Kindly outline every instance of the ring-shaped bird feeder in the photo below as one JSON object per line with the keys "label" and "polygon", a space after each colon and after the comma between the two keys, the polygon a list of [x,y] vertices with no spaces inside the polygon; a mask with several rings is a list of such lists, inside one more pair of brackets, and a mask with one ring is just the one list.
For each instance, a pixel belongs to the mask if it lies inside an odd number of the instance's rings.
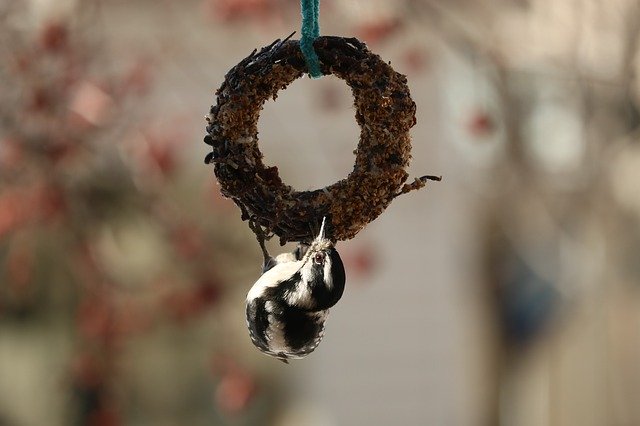
{"label": "ring-shaped bird feeder", "polygon": [[347,177],[324,188],[310,191],[298,191],[281,181],[277,167],[264,165],[258,143],[258,120],[265,101],[277,98],[277,93],[308,71],[298,40],[278,40],[270,45],[252,53],[229,71],[217,93],[217,104],[210,109],[205,142],[214,149],[206,157],[205,162],[214,164],[214,172],[220,184],[222,194],[237,204],[254,232],[279,235],[280,243],[310,241],[323,217],[327,218],[327,236],[335,241],[351,239],[370,222],[377,218],[398,195],[423,187],[427,180],[440,180],[434,176],[423,176],[407,184],[407,169],[411,156],[411,141],[409,131],[416,122],[416,107],[410,95],[406,77],[396,71],[357,39],[325,36],[314,39],[313,47],[318,56],[322,73],[334,75],[346,82],[352,89],[357,122],[361,129],[353,170]]}

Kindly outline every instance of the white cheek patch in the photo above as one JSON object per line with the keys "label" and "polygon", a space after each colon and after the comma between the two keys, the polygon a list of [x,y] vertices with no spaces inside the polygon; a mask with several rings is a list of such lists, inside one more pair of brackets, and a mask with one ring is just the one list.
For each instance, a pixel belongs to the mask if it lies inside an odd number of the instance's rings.
{"label": "white cheek patch", "polygon": [[326,256],[324,264],[323,272],[324,274],[324,281],[326,286],[330,291],[333,287],[333,284],[331,270],[331,264],[330,257]]}

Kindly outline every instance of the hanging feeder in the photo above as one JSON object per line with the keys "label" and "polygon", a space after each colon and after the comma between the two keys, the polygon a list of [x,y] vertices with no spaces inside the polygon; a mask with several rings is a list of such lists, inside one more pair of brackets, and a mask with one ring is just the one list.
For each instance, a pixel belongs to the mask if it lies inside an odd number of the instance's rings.
{"label": "hanging feeder", "polygon": [[411,146],[409,130],[416,124],[416,105],[411,98],[406,78],[355,38],[322,36],[313,39],[313,49],[317,55],[320,72],[325,75],[331,74],[343,79],[352,89],[357,122],[361,129],[353,170],[347,177],[324,188],[311,191],[297,191],[280,179],[277,166],[265,166],[258,142],[258,123],[261,109],[267,100],[276,98],[278,92],[309,70],[298,40],[278,40],[247,57],[229,71],[217,93],[217,101],[206,118],[208,124],[205,142],[213,148],[204,161],[212,164],[223,194],[237,204],[255,232],[278,235],[281,243],[311,241],[323,218],[327,217],[327,235],[334,241],[350,239],[381,214],[398,195],[424,187],[427,180],[441,180],[434,176],[424,176],[407,183]]}

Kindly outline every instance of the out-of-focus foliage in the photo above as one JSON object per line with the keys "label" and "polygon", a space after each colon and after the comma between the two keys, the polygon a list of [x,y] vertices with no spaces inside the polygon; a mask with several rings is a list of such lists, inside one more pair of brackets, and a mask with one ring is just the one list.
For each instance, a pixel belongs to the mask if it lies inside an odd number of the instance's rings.
{"label": "out-of-focus foliage", "polygon": [[[215,194],[212,180],[191,173],[193,159],[184,145],[198,143],[185,139],[179,117],[156,117],[144,112],[145,98],[154,83],[150,60],[133,58],[123,65],[112,57],[94,26],[97,3],[83,2],[72,14],[32,24],[27,6],[13,2],[0,8],[0,82],[0,263],[0,340],[8,353],[19,348],[20,335],[36,341],[47,335],[52,347],[34,355],[52,378],[43,383],[37,376],[32,384],[17,366],[2,364],[0,424],[49,424],[109,425],[128,424],[134,419],[164,418],[177,424],[201,424],[228,416],[264,415],[275,408],[260,407],[261,380],[239,355],[233,329],[242,330],[225,319],[225,298],[234,269],[243,266],[241,262],[223,267],[228,259],[216,251],[225,246],[240,254],[248,248],[234,245],[225,222],[231,207]],[[30,387],[34,388],[31,412],[20,412],[21,406],[28,403]],[[21,384],[11,396],[11,383]],[[268,397],[272,401],[278,393],[272,391]]]}

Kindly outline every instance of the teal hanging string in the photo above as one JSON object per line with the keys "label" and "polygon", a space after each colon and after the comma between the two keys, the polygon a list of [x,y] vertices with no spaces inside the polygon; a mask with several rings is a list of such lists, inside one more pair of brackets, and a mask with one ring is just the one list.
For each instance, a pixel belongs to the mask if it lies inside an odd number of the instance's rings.
{"label": "teal hanging string", "polygon": [[306,62],[309,74],[313,78],[319,78],[323,75],[320,69],[320,64],[319,59],[313,47],[313,42],[320,35],[319,22],[319,0],[301,0],[301,7],[302,21],[300,47]]}

